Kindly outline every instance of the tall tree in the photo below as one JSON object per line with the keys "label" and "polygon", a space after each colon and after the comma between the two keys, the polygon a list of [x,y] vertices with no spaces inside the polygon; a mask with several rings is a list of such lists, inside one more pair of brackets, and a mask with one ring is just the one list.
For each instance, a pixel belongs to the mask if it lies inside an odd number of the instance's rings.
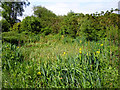
{"label": "tall tree", "polygon": [[2,8],[2,12],[1,13],[3,18],[7,20],[8,24],[9,22],[11,26],[11,28],[18,19],[17,18],[17,16],[22,16],[24,11],[24,7],[23,9],[24,5],[25,7],[30,5],[30,1],[29,3],[28,0],[20,1],[22,0],[14,0],[10,1],[8,0],[6,1],[2,2],[4,1],[0,1],[0,5],[1,3],[0,7]]}

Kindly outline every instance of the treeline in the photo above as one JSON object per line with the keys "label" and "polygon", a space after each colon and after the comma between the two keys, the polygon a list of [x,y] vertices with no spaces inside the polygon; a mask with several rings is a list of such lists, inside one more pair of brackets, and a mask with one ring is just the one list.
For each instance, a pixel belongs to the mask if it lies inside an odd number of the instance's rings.
{"label": "treeline", "polygon": [[15,32],[28,34],[29,33],[40,34],[46,36],[44,35],[54,34],[52,35],[56,34],[74,37],[75,39],[78,35],[80,37],[84,37],[88,40],[99,40],[104,38],[107,37],[110,39],[117,39],[118,37],[118,23],[119,19],[118,14],[113,13],[114,11],[118,11],[118,9],[113,10],[112,8],[109,12],[108,9],[106,12],[102,11],[101,12],[101,13],[86,14],[80,13],[75,13],[72,11],[71,11],[66,15],[62,16],[58,16],[53,13],[53,12],[49,10],[44,7],[40,6],[36,6],[32,9],[34,10],[34,14],[32,16],[28,16],[20,22],[19,23],[15,23],[11,28],[9,21],[8,23],[7,20],[1,20],[2,24],[2,32],[6,32],[13,31],[11,32],[15,31]]}

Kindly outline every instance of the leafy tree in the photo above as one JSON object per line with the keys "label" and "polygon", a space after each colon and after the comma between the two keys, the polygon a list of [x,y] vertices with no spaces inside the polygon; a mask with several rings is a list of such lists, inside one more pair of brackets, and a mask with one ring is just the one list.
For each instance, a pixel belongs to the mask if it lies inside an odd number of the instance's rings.
{"label": "leafy tree", "polygon": [[4,19],[3,18],[0,22],[2,26],[2,32],[8,32],[10,29],[10,24]]}
{"label": "leafy tree", "polygon": [[24,9],[23,7],[25,6],[25,7],[29,5],[31,3],[29,2],[26,0],[27,1],[16,0],[12,0],[12,2],[7,2],[3,1],[5,2],[0,1],[1,5],[2,10],[3,8],[2,13],[2,17],[5,18],[8,23],[10,23],[10,24],[12,27],[17,20],[18,20],[17,17],[18,16],[22,16],[23,15]]}
{"label": "leafy tree", "polygon": [[34,15],[40,18],[52,17],[56,17],[56,16],[53,12],[49,10],[44,7],[40,6],[35,6],[33,7],[34,13]]}
{"label": "leafy tree", "polygon": [[16,23],[12,26],[14,27],[10,27],[10,31],[15,31],[20,33],[21,32],[20,28],[21,26],[21,22],[17,23]]}
{"label": "leafy tree", "polygon": [[63,22],[60,24],[62,25],[61,28],[61,32],[59,33],[69,35],[73,37],[75,37],[77,32],[78,26],[77,27],[78,24],[77,17],[75,13],[71,11],[71,12],[68,13],[66,17],[65,15]]}
{"label": "leafy tree", "polygon": [[63,16],[59,16],[57,17],[52,19],[51,26],[51,30],[52,28],[51,32],[52,34],[56,34],[60,32],[61,24],[61,23],[63,20]]}
{"label": "leafy tree", "polygon": [[42,28],[41,24],[38,18],[39,17],[30,16],[26,16],[28,17],[24,17],[26,18],[22,20],[24,21],[21,22],[21,28],[20,26],[22,32],[23,31],[24,31],[36,33],[36,34],[41,32],[41,28]]}
{"label": "leafy tree", "polygon": [[33,6],[34,16],[35,16],[39,17],[42,22],[41,23],[43,27],[51,26],[52,24],[53,17],[54,19],[56,16],[53,12],[49,10],[44,7],[40,6],[35,6],[34,8]]}
{"label": "leafy tree", "polygon": [[[46,35],[50,33],[54,34],[59,32],[60,28],[60,23],[62,19],[60,18],[62,17],[57,16],[51,11],[45,8],[45,7],[40,6],[36,6],[33,8],[34,12],[34,16],[39,18],[40,21],[42,26],[42,33],[43,31]],[[45,31],[46,30],[48,31]]]}

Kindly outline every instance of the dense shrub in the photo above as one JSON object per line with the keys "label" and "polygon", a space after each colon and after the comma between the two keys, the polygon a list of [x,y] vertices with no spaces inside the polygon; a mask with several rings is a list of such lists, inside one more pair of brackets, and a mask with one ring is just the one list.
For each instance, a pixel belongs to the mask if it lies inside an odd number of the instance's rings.
{"label": "dense shrub", "polygon": [[41,32],[41,27],[42,27],[40,22],[38,18],[33,16],[28,16],[24,19],[23,20],[21,26],[21,31],[26,31],[30,32],[39,33]]}
{"label": "dense shrub", "polygon": [[2,32],[8,32],[10,29],[10,25],[7,21],[2,19],[0,22],[2,25]]}
{"label": "dense shrub", "polygon": [[23,34],[17,33],[19,32],[11,31],[10,32],[6,32],[2,33],[2,41],[5,42],[9,42],[9,43],[18,45],[19,43],[23,43],[22,44],[26,42],[27,42],[27,40],[28,36]]}
{"label": "dense shrub", "polygon": [[21,28],[21,23],[19,22],[20,23],[15,23],[12,28],[9,29],[12,31],[16,31],[20,33],[21,31],[20,26]]}
{"label": "dense shrub", "polygon": [[51,33],[52,29],[49,27],[44,27],[46,28],[42,28],[41,31],[43,34],[44,35],[49,35],[47,34]]}
{"label": "dense shrub", "polygon": [[11,32],[6,32],[2,33],[2,42],[8,42],[12,44],[19,45],[23,45],[28,42],[36,42],[40,40],[40,34],[37,34],[29,32],[23,31],[25,32],[20,33],[13,31],[9,31]]}
{"label": "dense shrub", "polygon": [[85,17],[85,18],[82,19],[78,22],[79,24],[78,23],[79,27],[77,34],[80,36],[85,36],[87,40],[100,40],[100,39],[105,37],[105,32],[106,34],[104,27],[101,25],[99,23],[96,19],[93,19]]}
{"label": "dense shrub", "polygon": [[67,35],[71,35],[69,36],[75,37],[77,32],[78,26],[77,27],[78,23],[76,17],[77,16],[71,15],[67,14],[69,15],[65,17],[64,20],[61,24],[62,26],[61,27],[60,34],[65,35],[66,34]]}
{"label": "dense shrub", "polygon": [[49,26],[49,28],[52,24],[53,20],[56,16],[53,12],[49,10],[44,7],[40,6],[36,6],[32,9],[34,10],[34,15],[38,17],[41,21],[41,23],[42,27],[46,27]]}

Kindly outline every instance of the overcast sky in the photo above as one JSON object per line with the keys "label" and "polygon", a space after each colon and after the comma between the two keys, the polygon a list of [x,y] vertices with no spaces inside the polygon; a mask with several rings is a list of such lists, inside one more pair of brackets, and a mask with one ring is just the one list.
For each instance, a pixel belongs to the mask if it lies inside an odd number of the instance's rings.
{"label": "overcast sky", "polygon": [[25,10],[23,17],[18,18],[21,19],[22,19],[27,16],[31,16],[33,13],[33,6],[38,6],[40,5],[45,7],[50,10],[57,15],[65,15],[71,10],[75,12],[76,13],[81,13],[88,14],[86,13],[90,14],[92,13],[99,12],[109,10],[111,10],[111,8],[116,9],[114,8],[118,8],[118,3],[120,0],[27,0],[31,3],[30,6],[26,7]]}

